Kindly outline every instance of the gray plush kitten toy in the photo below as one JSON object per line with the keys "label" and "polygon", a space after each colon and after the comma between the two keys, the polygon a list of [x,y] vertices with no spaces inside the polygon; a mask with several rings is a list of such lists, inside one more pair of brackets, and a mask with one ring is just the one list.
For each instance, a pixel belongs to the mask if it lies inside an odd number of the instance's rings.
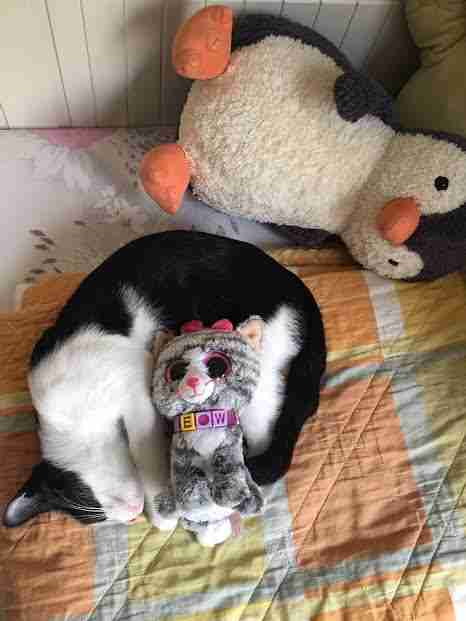
{"label": "gray plush kitten toy", "polygon": [[232,532],[229,516],[236,511],[243,516],[257,514],[263,509],[264,499],[260,490],[254,482],[244,463],[243,434],[240,423],[240,416],[252,398],[260,376],[260,357],[263,323],[259,317],[252,317],[235,330],[229,320],[220,320],[207,329],[197,320],[183,326],[181,335],[177,337],[166,333],[158,338],[154,345],[155,368],[153,379],[153,401],[160,414],[171,422],[173,434],[171,448],[171,490],[158,496],[156,500],[159,512],[167,518],[179,519],[183,527],[195,533],[201,544],[210,546],[224,541]]}

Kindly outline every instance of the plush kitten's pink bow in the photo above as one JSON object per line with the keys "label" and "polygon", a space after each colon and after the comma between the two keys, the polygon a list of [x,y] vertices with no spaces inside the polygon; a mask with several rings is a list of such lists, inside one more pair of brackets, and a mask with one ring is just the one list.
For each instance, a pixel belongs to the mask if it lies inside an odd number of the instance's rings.
{"label": "plush kitten's pink bow", "polygon": [[222,319],[217,321],[210,327],[204,326],[203,322],[199,320],[193,320],[186,323],[181,326],[181,333],[191,333],[204,330],[213,330],[229,332],[235,331],[233,325],[228,319]]}

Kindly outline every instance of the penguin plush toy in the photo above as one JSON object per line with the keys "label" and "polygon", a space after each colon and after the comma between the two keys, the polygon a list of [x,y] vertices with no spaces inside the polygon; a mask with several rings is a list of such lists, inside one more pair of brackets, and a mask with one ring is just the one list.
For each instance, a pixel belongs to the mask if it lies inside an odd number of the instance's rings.
{"label": "penguin plush toy", "polygon": [[189,184],[194,194],[209,205],[227,213],[279,225],[307,245],[318,246],[334,235],[341,237],[355,260],[370,270],[393,279],[430,280],[460,268],[466,264],[466,139],[450,134],[402,129],[396,120],[391,99],[378,83],[353,69],[347,58],[329,41],[312,30],[281,17],[261,14],[234,17],[230,8],[211,5],[197,13],[179,29],[172,46],[172,60],[177,73],[194,80],[181,116],[177,144],[161,145],[145,155],[140,170],[142,186],[161,208],[173,214],[179,207]]}

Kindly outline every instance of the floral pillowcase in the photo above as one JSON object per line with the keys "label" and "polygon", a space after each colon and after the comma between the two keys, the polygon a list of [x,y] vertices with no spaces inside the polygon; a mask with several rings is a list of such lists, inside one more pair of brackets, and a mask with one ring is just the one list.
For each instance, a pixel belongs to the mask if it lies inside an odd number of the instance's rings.
{"label": "floral pillowcase", "polygon": [[0,234],[0,259],[5,267],[0,285],[0,307],[8,308],[17,284],[34,282],[40,275],[48,272],[89,271],[114,251],[131,240],[142,235],[175,228],[199,230],[242,239],[265,246],[282,245],[287,241],[266,226],[222,214],[197,201],[188,192],[181,210],[173,217],[160,210],[144,193],[138,184],[138,168],[143,155],[156,144],[173,141],[175,137],[175,128],[117,129],[85,128],[81,129],[59,129],[0,130],[0,180],[6,204]]}

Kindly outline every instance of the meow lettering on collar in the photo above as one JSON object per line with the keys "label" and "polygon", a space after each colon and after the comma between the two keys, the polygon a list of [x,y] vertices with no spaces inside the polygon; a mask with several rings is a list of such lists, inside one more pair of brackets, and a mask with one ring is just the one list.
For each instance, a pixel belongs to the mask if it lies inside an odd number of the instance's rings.
{"label": "meow lettering on collar", "polygon": [[174,433],[200,431],[204,429],[232,427],[240,424],[240,418],[234,409],[211,409],[194,412],[187,412],[177,416],[174,420]]}

